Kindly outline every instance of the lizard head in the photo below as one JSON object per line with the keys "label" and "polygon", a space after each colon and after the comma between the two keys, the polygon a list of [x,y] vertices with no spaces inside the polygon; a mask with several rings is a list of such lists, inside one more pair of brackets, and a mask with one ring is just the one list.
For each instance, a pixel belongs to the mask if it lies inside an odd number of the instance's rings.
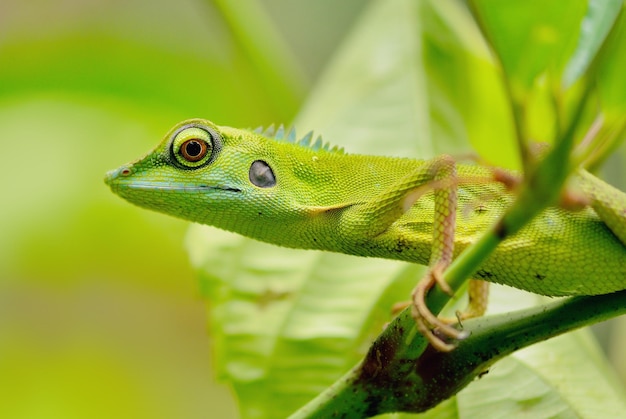
{"label": "lizard head", "polygon": [[116,194],[136,205],[189,220],[240,232],[246,223],[261,215],[258,208],[268,208],[260,203],[275,198],[277,181],[269,162],[274,158],[272,150],[263,144],[266,138],[250,131],[217,126],[206,120],[195,119],[182,122],[173,127],[156,147],[142,158],[106,173],[105,181]]}
{"label": "lizard head", "polygon": [[[210,225],[264,241],[294,247],[304,247],[301,238],[301,222],[322,213],[348,205],[340,196],[345,189],[338,184],[341,178],[335,175],[338,167],[352,167],[356,165],[336,159],[344,154],[343,149],[324,143],[319,136],[313,143],[311,132],[298,140],[293,129],[287,132],[283,128],[252,131],[219,126],[201,118],[180,122],[171,129],[157,146],[143,157],[107,173],[104,181],[114,193],[136,205],[198,223]],[[313,240],[309,246],[314,247],[319,244]],[[317,217],[320,224],[324,221]]]}

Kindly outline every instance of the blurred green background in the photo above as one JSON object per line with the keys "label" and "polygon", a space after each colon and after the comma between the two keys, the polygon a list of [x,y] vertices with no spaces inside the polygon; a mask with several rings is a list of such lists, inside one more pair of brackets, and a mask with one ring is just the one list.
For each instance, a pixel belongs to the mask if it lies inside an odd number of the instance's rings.
{"label": "blurred green background", "polygon": [[212,380],[205,308],[182,244],[188,223],[134,208],[110,193],[102,181],[105,172],[148,151],[175,122],[192,117],[207,117],[225,125],[250,126],[291,120],[325,63],[367,2],[360,1],[248,0],[238,2],[187,0],[177,2],[78,0],[0,1],[0,142],[2,146],[0,226],[0,418],[163,417],[233,417],[237,414],[229,391]]}

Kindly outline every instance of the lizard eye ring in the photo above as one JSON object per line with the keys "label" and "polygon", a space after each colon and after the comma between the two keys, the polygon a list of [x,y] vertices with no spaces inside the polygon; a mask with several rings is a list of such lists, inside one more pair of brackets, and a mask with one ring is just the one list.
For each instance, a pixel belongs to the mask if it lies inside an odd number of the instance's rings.
{"label": "lizard eye ring", "polygon": [[190,124],[182,127],[173,135],[171,143],[170,152],[172,157],[171,161],[178,166],[184,169],[196,169],[205,166],[214,160],[221,146],[221,138],[217,132],[211,128],[194,124]]}

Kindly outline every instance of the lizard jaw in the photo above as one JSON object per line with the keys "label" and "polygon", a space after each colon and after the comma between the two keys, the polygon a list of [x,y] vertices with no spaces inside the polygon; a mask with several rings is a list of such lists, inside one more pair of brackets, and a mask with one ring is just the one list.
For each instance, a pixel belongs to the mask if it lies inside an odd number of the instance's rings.
{"label": "lizard jaw", "polygon": [[139,190],[152,190],[175,191],[196,191],[217,190],[231,192],[242,192],[241,189],[227,186],[201,184],[195,185],[188,185],[172,183],[158,182],[147,182],[137,181],[130,178],[133,172],[130,166],[123,166],[119,168],[108,172],[107,171],[104,181],[113,190],[117,190],[121,188],[125,188]]}

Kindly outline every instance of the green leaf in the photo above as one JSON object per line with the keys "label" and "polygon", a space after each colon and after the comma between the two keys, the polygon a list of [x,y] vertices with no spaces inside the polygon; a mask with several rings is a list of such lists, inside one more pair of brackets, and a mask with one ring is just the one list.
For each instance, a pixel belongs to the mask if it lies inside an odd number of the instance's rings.
{"label": "green leaf", "polygon": [[[421,6],[422,46],[430,110],[430,122],[433,128],[433,142],[447,144],[454,149],[453,156],[458,156],[463,150],[461,139],[467,139],[475,151],[488,162],[501,167],[520,168],[512,127],[512,120],[505,93],[500,80],[500,74],[468,10],[451,1],[423,1]],[[498,138],[498,147],[493,147],[493,140]]]}
{"label": "green leaf", "polygon": [[615,26],[604,47],[603,54],[597,73],[597,80],[602,109],[606,113],[607,119],[611,120],[615,119],[623,121],[626,108],[626,77],[624,77],[624,70],[626,67],[626,36],[626,13],[622,4],[621,13],[615,22]]}
{"label": "green leaf", "polygon": [[564,71],[562,83],[564,87],[570,87],[578,78],[582,76],[587,69],[599,50],[612,27],[623,5],[623,0],[590,0],[588,3],[588,10],[581,24],[580,36],[576,50],[570,59]]}
{"label": "green leaf", "polygon": [[[189,232],[188,245],[193,265],[202,269],[202,283],[212,308],[211,327],[216,344],[216,358],[220,376],[231,382],[239,399],[243,417],[286,417],[330,384],[362,356],[369,340],[381,330],[383,322],[374,325],[370,314],[375,310],[379,297],[393,280],[402,274],[403,265],[386,260],[369,260],[364,262],[362,258],[319,252],[309,252],[279,248],[206,227],[195,226]],[[411,289],[404,289],[406,296]]]}
{"label": "green leaf", "polygon": [[[480,416],[493,417],[504,412],[511,417],[527,414],[531,410],[533,417],[541,418],[560,417],[601,417],[612,416],[626,406],[620,400],[620,395],[611,384],[588,358],[590,348],[594,352],[598,352],[598,347],[589,347],[589,337],[576,334],[570,334],[552,340],[539,349],[540,353],[536,353],[536,347],[520,352],[515,356],[506,358],[495,365],[488,373],[457,396],[459,410],[469,417]],[[598,380],[599,385],[590,389],[585,383],[589,380]],[[574,370],[575,374],[559,374],[563,369]],[[547,352],[551,355],[546,358]]]}
{"label": "green leaf", "polygon": [[580,24],[586,10],[586,0],[570,0],[565,8],[563,2],[555,0],[502,1],[494,0],[477,0],[474,2],[483,29],[501,62],[505,73],[511,84],[513,97],[521,99],[529,94],[538,76],[547,71],[553,79],[560,80],[560,75],[576,45]]}

